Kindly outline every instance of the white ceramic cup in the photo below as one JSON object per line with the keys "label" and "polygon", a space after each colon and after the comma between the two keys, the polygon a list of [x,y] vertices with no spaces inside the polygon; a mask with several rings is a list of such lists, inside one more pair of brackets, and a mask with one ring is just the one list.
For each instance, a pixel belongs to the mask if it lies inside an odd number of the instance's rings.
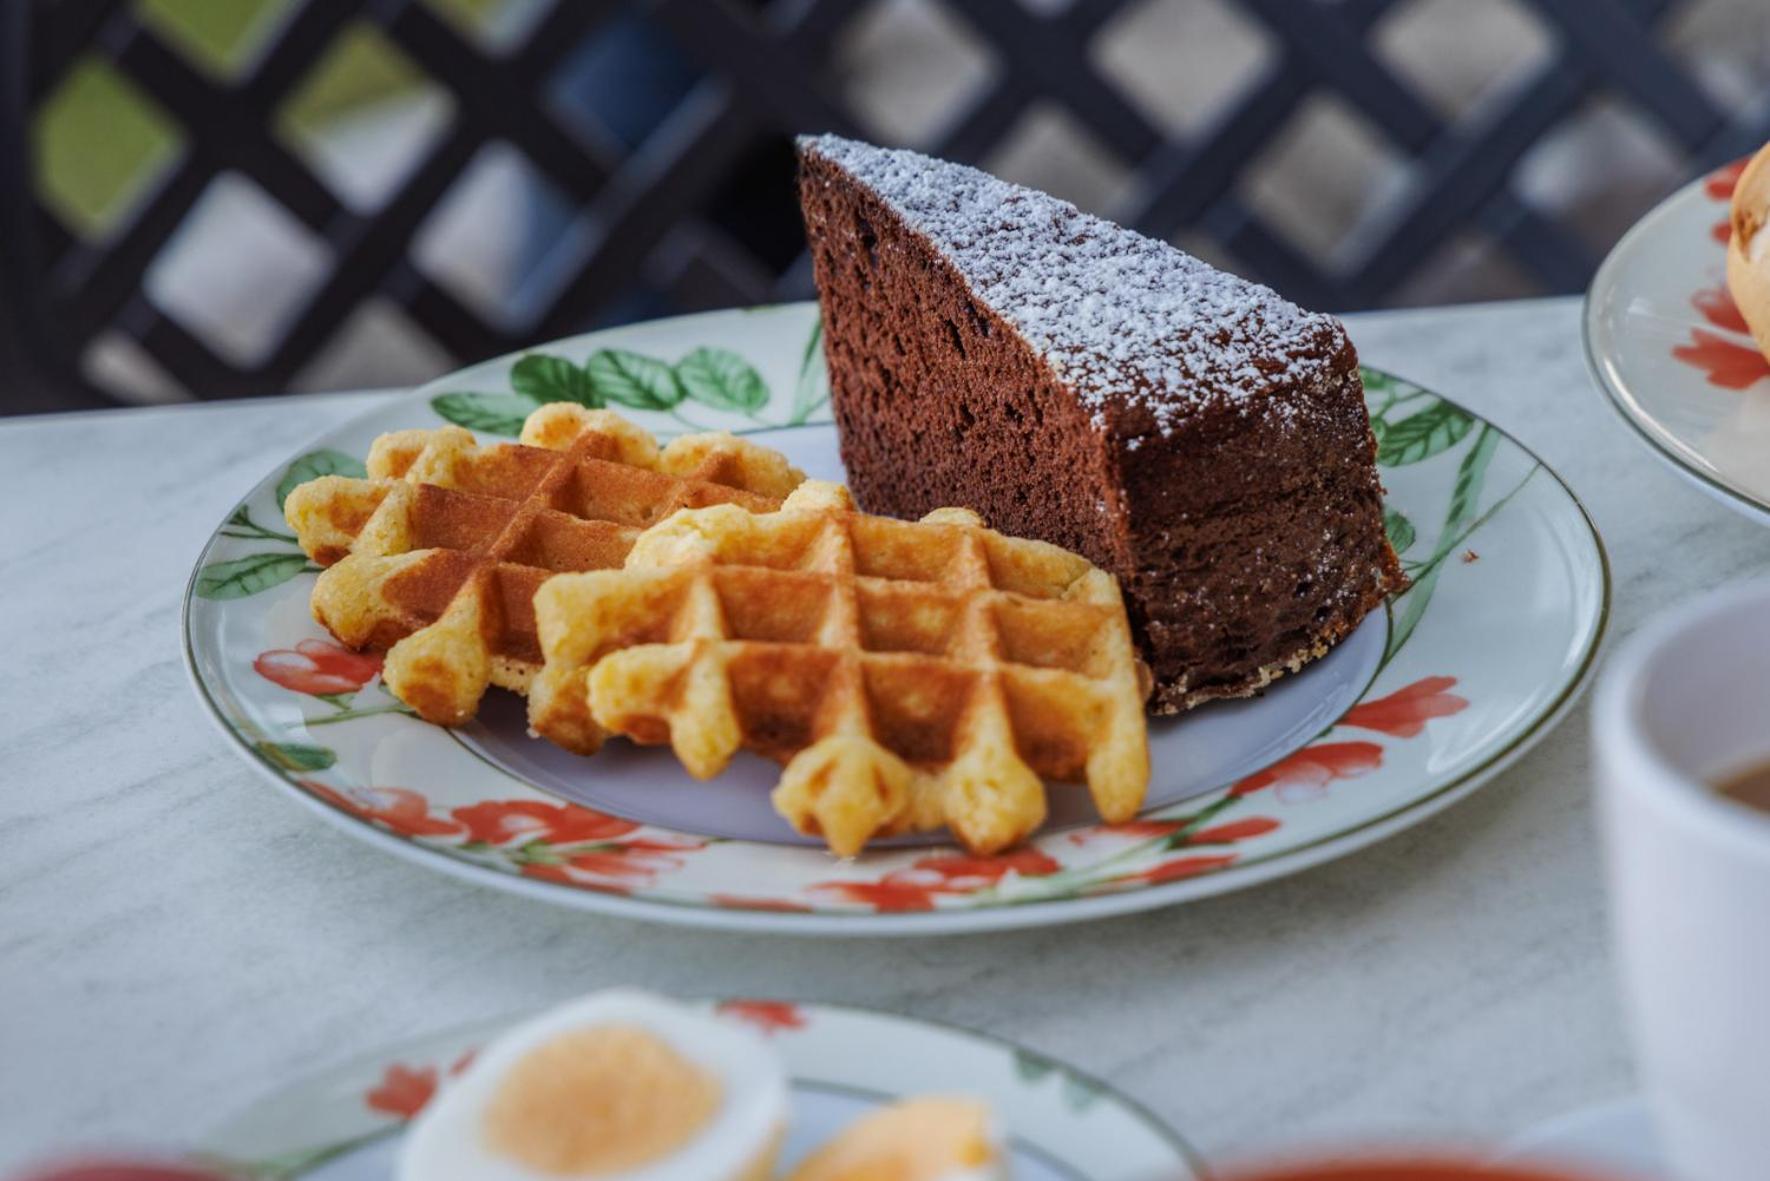
{"label": "white ceramic cup", "polygon": [[1726,799],[1707,786],[1717,778],[1770,758],[1770,581],[1733,586],[1655,619],[1617,652],[1602,677],[1594,708],[1594,735],[1609,889],[1623,993],[1646,1095],[1668,1158],[1683,1181],[1740,1181],[1770,1177],[1770,815]]}

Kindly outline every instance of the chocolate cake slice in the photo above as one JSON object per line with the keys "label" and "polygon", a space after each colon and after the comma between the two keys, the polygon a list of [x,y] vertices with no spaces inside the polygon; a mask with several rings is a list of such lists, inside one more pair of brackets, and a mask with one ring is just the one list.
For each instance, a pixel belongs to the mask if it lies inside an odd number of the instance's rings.
{"label": "chocolate cake slice", "polygon": [[1155,677],[1152,711],[1169,714],[1213,698],[1249,695],[1324,653],[1405,580],[1386,537],[1375,453],[1354,347],[1337,319],[1301,310],[1271,292],[1045,194],[922,155],[825,136],[800,139],[800,191],[824,318],[824,341],[842,453],[854,493],[868,511],[911,518],[947,504],[975,508],[998,530],[1050,541],[1081,553],[1121,579],[1137,641]]}

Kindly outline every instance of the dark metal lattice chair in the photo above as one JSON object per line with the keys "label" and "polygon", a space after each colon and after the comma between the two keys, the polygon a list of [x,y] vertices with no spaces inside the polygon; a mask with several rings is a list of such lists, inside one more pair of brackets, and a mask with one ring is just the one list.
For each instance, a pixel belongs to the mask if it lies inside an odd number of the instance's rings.
{"label": "dark metal lattice chair", "polygon": [[[113,400],[88,363],[95,339],[121,339],[187,391],[209,398],[284,390],[369,300],[388,302],[457,362],[636,315],[801,297],[810,289],[793,222],[789,134],[806,129],[869,134],[833,78],[832,45],[876,0],[550,0],[512,45],[492,52],[423,0],[294,0],[252,60],[233,77],[202,70],[127,0],[6,0],[0,21],[0,412],[107,404]],[[1655,39],[1674,0],[1519,0],[1553,35],[1548,58],[1467,116],[1448,121],[1370,48],[1371,30],[1404,0],[1235,0],[1234,6],[1276,49],[1204,127],[1182,134],[1155,122],[1088,52],[1104,26],[1144,0],[939,0],[944,13],[990,50],[992,75],[916,147],[959,160],[983,161],[1034,105],[1056,106],[1131,174],[1120,207],[1100,210],[1155,236],[1195,235],[1224,250],[1242,269],[1309,305],[1344,310],[1384,303],[1440,241],[1474,227],[1545,292],[1579,291],[1596,263],[1594,249],[1519,192],[1514,172],[1529,149],[1597,93],[1617,94],[1645,116],[1693,170],[1747,151],[1770,135],[1765,97],[1739,114],[1722,109]],[[327,261],[262,350],[248,356],[219,347],[146,291],[146,276],[220,177],[242,180],[324,248]],[[452,112],[382,201],[365,208],[275,130],[281,110],[349,25],[365,22],[451,97]],[[31,146],[32,120],[77,64],[97,57],[162,110],[183,141],[175,159],[120,223],[101,235],[80,234],[39,198]],[[555,281],[519,315],[477,306],[415,260],[414,243],[487,144],[506,144],[570,206],[578,233]],[[1353,110],[1409,162],[1404,182],[1330,263],[1296,247],[1242,192],[1243,174],[1313,96],[1326,94]],[[562,110],[556,80],[584,48],[623,22],[641,22],[661,72],[645,76],[656,111],[634,126]]]}

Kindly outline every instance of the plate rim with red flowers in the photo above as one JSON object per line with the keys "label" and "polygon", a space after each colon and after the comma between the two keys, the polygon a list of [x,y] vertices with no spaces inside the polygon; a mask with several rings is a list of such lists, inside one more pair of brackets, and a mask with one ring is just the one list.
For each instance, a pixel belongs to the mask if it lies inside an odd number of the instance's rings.
{"label": "plate rim with red flowers", "polygon": [[[1731,237],[1730,201],[1749,157],[1727,163],[1679,188],[1640,218],[1615,244],[1593,276],[1583,304],[1582,341],[1588,370],[1607,403],[1659,461],[1708,496],[1754,520],[1770,525],[1770,483],[1754,488],[1726,470],[1730,465],[1723,448],[1730,432],[1728,424],[1756,407],[1760,438],[1770,417],[1770,360],[1756,343],[1726,284],[1727,247]],[[1666,247],[1678,265],[1667,268],[1646,263],[1647,252]],[[1753,445],[1750,463],[1762,453]]]}

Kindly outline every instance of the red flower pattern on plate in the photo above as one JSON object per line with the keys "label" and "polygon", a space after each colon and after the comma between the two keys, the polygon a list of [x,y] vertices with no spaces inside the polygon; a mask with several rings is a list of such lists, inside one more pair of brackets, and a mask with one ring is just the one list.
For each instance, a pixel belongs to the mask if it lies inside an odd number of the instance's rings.
{"label": "red flower pattern on plate", "polygon": [[451,815],[466,828],[470,840],[500,846],[513,841],[524,844],[537,840],[556,845],[612,840],[636,831],[639,825],[578,805],[532,800],[489,801],[454,809]]}
{"label": "red flower pattern on plate", "polygon": [[1704,188],[1707,195],[1713,200],[1723,202],[1730,202],[1739,180],[1750,161],[1749,155],[1717,168],[1705,178]]}
{"label": "red flower pattern on plate", "polygon": [[891,874],[876,882],[852,882],[834,881],[815,884],[809,889],[848,901],[871,906],[880,913],[926,912],[934,910],[936,897],[941,891],[927,886],[891,880]]}
{"label": "red flower pattern on plate", "polygon": [[1184,844],[1191,845],[1229,844],[1268,834],[1282,826],[1278,820],[1268,817],[1249,817],[1202,828],[1188,835]]}
{"label": "red flower pattern on plate", "polygon": [[587,851],[574,853],[561,860],[534,861],[523,864],[521,870],[526,876],[580,886],[604,892],[625,893],[635,884],[650,883],[658,873],[681,868],[681,854],[704,848],[705,842],[671,842],[643,839],[607,843]]}
{"label": "red flower pattern on plate", "polygon": [[1381,732],[1397,737],[1414,737],[1421,733],[1429,720],[1454,715],[1470,705],[1466,698],[1447,692],[1458,683],[1455,677],[1435,676],[1421,679],[1382,698],[1361,702],[1350,709],[1341,720],[1342,725]]}
{"label": "red flower pattern on plate", "polygon": [[1189,855],[1164,861],[1150,868],[1114,879],[1115,883],[1140,882],[1151,884],[1159,884],[1183,879],[1227,867],[1235,863],[1239,855],[1231,853],[1210,855]]}
{"label": "red flower pattern on plate", "polygon": [[1063,867],[1056,859],[1035,848],[1027,847],[994,856],[975,856],[964,854],[941,854],[921,858],[905,869],[893,871],[874,882],[831,881],[814,885],[811,889],[872,906],[882,912],[912,912],[933,910],[942,896],[962,896],[999,884],[1006,876],[1037,877],[1058,872]]}
{"label": "red flower pattern on plate", "polygon": [[438,1083],[437,1070],[432,1066],[411,1067],[395,1062],[386,1068],[380,1081],[364,1094],[364,1103],[372,1111],[402,1120],[410,1120],[422,1111],[434,1096]]}
{"label": "red flower pattern on plate", "polygon": [[[1704,183],[1705,193],[1710,199],[1719,202],[1730,202],[1739,180],[1750,160],[1749,156],[1723,166],[1710,173]],[[1732,229],[1730,218],[1723,218],[1711,225],[1710,238],[1725,246],[1731,241]]]}
{"label": "red flower pattern on plate", "polygon": [[1770,375],[1770,361],[1755,345],[1738,343],[1703,329],[1691,329],[1691,343],[1673,348],[1673,356],[1684,363],[1706,371],[1711,385],[1730,390],[1742,390]]}
{"label": "red flower pattern on plate", "polygon": [[[1085,889],[1110,889],[1130,884],[1158,885],[1229,867],[1237,862],[1240,853],[1191,851],[1203,847],[1232,845],[1278,831],[1282,821],[1268,816],[1241,817],[1185,831],[1236,800],[1270,787],[1283,803],[1309,802],[1324,795],[1333,782],[1365,775],[1383,766],[1384,747],[1370,741],[1333,741],[1310,745],[1235,783],[1226,798],[1197,816],[1168,819],[1145,818],[1118,825],[1101,825],[1069,834],[1068,844],[1085,847],[1106,836],[1145,841],[1170,840],[1169,847],[1181,854],[1134,872],[1116,875]],[[936,909],[943,897],[972,893],[999,883],[1011,873],[1028,878],[1060,873],[1064,866],[1041,849],[1030,847],[991,857],[973,857],[959,853],[929,856],[872,881],[827,881],[810,889],[886,913],[926,912]],[[1429,721],[1467,709],[1468,699],[1448,691],[1459,683],[1453,676],[1425,677],[1381,698],[1358,703],[1338,723],[1406,739],[1420,735]]]}
{"label": "red flower pattern on plate", "polygon": [[1012,872],[1026,878],[1047,875],[1061,870],[1060,862],[1036,848],[1028,847],[1006,853],[990,856],[974,856],[963,854],[948,854],[921,858],[914,863],[910,873],[933,874],[940,882],[938,889],[947,892],[969,892],[995,884]]}
{"label": "red flower pattern on plate", "polygon": [[734,999],[722,1002],[717,1007],[717,1012],[751,1024],[765,1034],[772,1035],[781,1031],[801,1029],[807,1025],[807,1020],[800,1007],[792,1002],[754,999]]}
{"label": "red flower pattern on plate", "polygon": [[376,677],[382,669],[382,658],[376,654],[357,653],[328,641],[307,638],[291,649],[276,649],[263,652],[253,661],[253,667],[261,676],[286,689],[314,696],[327,696],[355,693]]}
{"label": "red flower pattern on plate", "polygon": [[410,837],[458,836],[463,830],[458,822],[432,815],[427,799],[419,792],[401,787],[379,787],[357,788],[340,791],[311,780],[302,780],[299,785],[315,796],[359,818],[379,823],[399,834]]}
{"label": "red flower pattern on plate", "polygon": [[1324,796],[1329,785],[1337,780],[1357,777],[1378,769],[1383,762],[1383,748],[1375,743],[1363,741],[1320,743],[1307,747],[1240,781],[1231,789],[1233,795],[1240,796],[1271,787],[1279,799],[1287,803],[1307,802]]}
{"label": "red flower pattern on plate", "polygon": [[[1749,334],[1749,328],[1734,300],[1723,285],[1697,292],[1690,298],[1694,307],[1709,323],[1739,337],[1735,339],[1699,328],[1691,328],[1689,341],[1672,349],[1672,357],[1706,373],[1708,384],[1727,390],[1743,390],[1770,375],[1770,361]],[[1703,188],[1710,199],[1720,202],[1729,201],[1750,158],[1733,162],[1709,174]],[[1725,217],[1711,226],[1711,237],[1725,247],[1731,240],[1731,223]]]}
{"label": "red flower pattern on plate", "polygon": [[[454,809],[447,817],[435,815],[423,794],[400,786],[339,790],[305,779],[300,786],[336,807],[409,837],[454,837],[508,851],[524,876],[620,895],[682,865],[682,855],[706,847],[707,841],[666,841],[633,836],[639,825],[578,805],[538,800],[487,801]],[[1140,883],[1153,885],[1180,880],[1235,865],[1238,852],[1189,852],[1193,847],[1231,845],[1275,832],[1282,822],[1266,816],[1243,817],[1184,831],[1233,801],[1269,787],[1287,804],[1320,798],[1331,784],[1381,768],[1384,748],[1369,741],[1339,741],[1309,746],[1234,784],[1225,798],[1194,818],[1140,820],[1069,834],[1071,844],[1086,845],[1101,834],[1154,842],[1172,838],[1166,847],[1183,853],[1145,868],[1076,887],[1083,891]],[[992,856],[945,853],[924,856],[873,881],[825,881],[808,890],[871,907],[882,914],[934,911],[943,898],[960,897],[1000,885],[1008,878],[1038,878],[1063,872],[1063,864],[1042,849],[1031,846]],[[1421,733],[1429,720],[1459,712],[1470,703],[1452,692],[1456,677],[1426,677],[1384,697],[1355,705],[1339,723],[1407,739]],[[405,1118],[423,1106],[435,1084],[434,1072],[395,1065],[371,1095],[370,1106]],[[813,907],[791,899],[715,894],[708,901],[726,908],[803,913]]]}
{"label": "red flower pattern on plate", "polygon": [[1711,323],[1718,327],[1743,334],[1749,334],[1750,329],[1730,292],[1724,285],[1697,292],[1691,299],[1691,303],[1700,314]]}
{"label": "red flower pattern on plate", "polygon": [[[421,793],[402,787],[351,788],[342,791],[312,780],[300,780],[299,785],[317,797],[357,817],[378,823],[406,837],[457,837],[507,850],[518,871],[526,876],[606,893],[628,893],[633,884],[649,883],[660,873],[681,868],[683,855],[706,847],[706,840],[662,840],[628,836],[640,826],[581,806],[537,801],[489,801],[456,809],[451,816],[437,816]],[[747,903],[761,909],[762,901]]]}

